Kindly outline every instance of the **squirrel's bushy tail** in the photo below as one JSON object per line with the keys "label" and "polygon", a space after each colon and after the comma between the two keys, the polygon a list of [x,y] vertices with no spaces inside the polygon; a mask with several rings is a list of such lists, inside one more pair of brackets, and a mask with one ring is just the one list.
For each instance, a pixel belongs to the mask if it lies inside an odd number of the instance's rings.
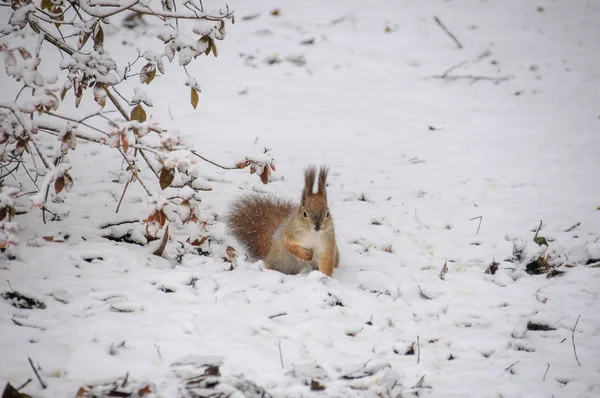
{"label": "squirrel's bushy tail", "polygon": [[271,247],[273,236],[281,224],[294,210],[297,206],[291,201],[267,195],[255,194],[248,194],[240,197],[233,201],[230,207],[226,222],[230,231],[247,250],[250,256],[256,259],[264,259],[267,255]]}

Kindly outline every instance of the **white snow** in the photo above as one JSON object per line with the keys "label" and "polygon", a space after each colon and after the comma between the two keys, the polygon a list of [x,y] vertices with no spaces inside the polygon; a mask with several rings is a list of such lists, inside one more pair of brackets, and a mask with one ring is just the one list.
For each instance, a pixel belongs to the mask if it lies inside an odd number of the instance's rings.
{"label": "white snow", "polygon": [[[587,0],[524,2],[520,0],[363,2],[358,0],[285,2],[241,0],[228,5],[236,11],[236,25],[227,26],[227,38],[218,42],[219,58],[201,55],[186,66],[192,81],[178,64],[165,64],[165,73],[136,93],[138,101],[152,101],[147,117],[178,134],[204,156],[226,166],[258,148],[262,155],[246,158],[263,165],[278,162],[267,186],[248,170],[223,170],[193,157],[183,159],[202,176],[193,186],[213,189],[200,193],[199,224],[170,230],[172,242],[213,233],[199,248],[213,250],[209,256],[190,253],[193,244],[183,243],[180,263],[152,255],[161,241],[145,242],[143,219],[166,202],[160,195],[149,200],[139,184],[131,182],[118,214],[114,212],[130,174],[122,172],[119,152],[78,139],[76,151],[68,151],[73,187],[69,194],[54,195],[50,174],[39,177],[38,186],[50,185],[49,208],[63,219],[43,224],[39,210],[16,216],[8,226],[21,244],[12,252],[0,253],[0,294],[15,291],[44,302],[46,309],[16,308],[11,300],[0,298],[0,379],[16,387],[33,378],[21,392],[37,397],[73,397],[83,385],[107,390],[127,377],[131,393],[149,385],[156,397],[184,397],[216,390],[250,397],[255,384],[274,397],[409,397],[600,397],[600,267],[600,191],[600,7]],[[330,166],[328,194],[342,261],[331,279],[316,271],[289,277],[246,260],[241,246],[225,233],[223,215],[229,202],[242,192],[260,191],[300,199],[303,168],[310,164]],[[162,49],[157,26],[105,36],[105,47],[111,56],[78,54],[64,61],[44,43],[41,67],[84,67],[85,62],[102,63],[107,73],[93,76],[101,82],[116,80],[114,60],[134,59],[138,46],[149,60],[159,60]],[[526,265],[542,256],[564,273],[553,278],[526,273]],[[20,87],[0,71],[0,104],[9,104]],[[84,116],[100,110],[88,91],[78,111]],[[192,108],[187,83],[204,89],[196,111]],[[461,50],[433,20],[436,15],[464,46]],[[76,116],[72,89],[59,110]],[[58,150],[59,140],[39,132],[35,140]],[[541,220],[548,247],[532,241]],[[229,244],[238,251],[234,267],[223,259]],[[120,92],[132,96],[139,79],[128,79]],[[27,359],[31,358],[48,388],[42,390]],[[186,388],[186,380],[212,372],[218,370]],[[9,9],[2,7],[0,25],[8,23]],[[485,272],[494,260],[499,264],[495,274]],[[190,47],[197,42],[170,35]],[[190,189],[172,190],[188,198]],[[107,240],[109,234],[132,243]],[[9,176],[5,187],[19,187]],[[182,162],[181,152],[174,152],[173,161]],[[466,63],[439,78],[454,65]],[[177,140],[165,132],[160,139]],[[273,53],[281,62],[268,62]],[[552,330],[535,331],[537,324]],[[449,271],[439,277],[445,262]]]}

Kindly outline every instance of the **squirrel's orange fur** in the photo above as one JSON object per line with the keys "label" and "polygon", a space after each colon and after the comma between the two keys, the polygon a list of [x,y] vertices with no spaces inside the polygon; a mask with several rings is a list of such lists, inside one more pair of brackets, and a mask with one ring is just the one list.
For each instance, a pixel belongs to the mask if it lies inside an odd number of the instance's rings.
{"label": "squirrel's orange fur", "polygon": [[308,167],[304,172],[305,182],[300,204],[266,195],[256,194],[242,196],[232,203],[227,220],[228,227],[232,234],[245,246],[251,257],[264,260],[267,268],[290,274],[296,274],[305,268],[316,269],[330,276],[339,262],[339,253],[337,247],[333,221],[327,204],[326,183],[328,172],[327,167],[321,167],[318,177],[317,192],[313,192],[316,176],[316,167]]}

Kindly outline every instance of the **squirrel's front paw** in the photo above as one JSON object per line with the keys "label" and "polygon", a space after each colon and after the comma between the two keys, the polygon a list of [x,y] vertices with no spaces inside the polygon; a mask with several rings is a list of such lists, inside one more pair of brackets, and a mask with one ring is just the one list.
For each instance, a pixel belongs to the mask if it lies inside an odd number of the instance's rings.
{"label": "squirrel's front paw", "polygon": [[313,250],[302,247],[298,251],[298,258],[302,259],[303,260],[308,261],[312,260],[313,256]]}

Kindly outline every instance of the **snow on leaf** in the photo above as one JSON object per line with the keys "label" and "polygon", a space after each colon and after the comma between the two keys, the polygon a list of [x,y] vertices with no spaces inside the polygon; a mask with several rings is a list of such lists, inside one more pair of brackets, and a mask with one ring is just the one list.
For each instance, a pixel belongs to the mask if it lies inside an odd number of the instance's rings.
{"label": "snow on leaf", "polygon": [[165,45],[165,54],[167,58],[169,61],[170,62],[173,60],[176,52],[175,48],[176,48],[175,44],[172,42],[170,42]]}
{"label": "snow on leaf", "polygon": [[156,75],[156,67],[153,63],[149,62],[141,69],[139,77],[140,77],[140,82],[143,84],[149,84],[153,80]]}
{"label": "snow on leaf", "polygon": [[152,99],[148,96],[146,92],[142,90],[138,87],[135,87],[131,102],[135,104],[139,104],[141,102],[150,107],[154,104],[153,103]]}
{"label": "snow on leaf", "polygon": [[[104,89],[101,85],[96,84],[93,88],[94,100],[103,108],[106,104],[106,99],[107,95]],[[64,99],[64,93],[66,93],[66,89],[63,89],[63,94],[61,94],[62,99]]]}
{"label": "snow on leaf", "polygon": [[71,189],[73,185],[73,180],[71,176],[65,170],[64,175],[64,187],[67,192],[69,192]]}
{"label": "snow on leaf", "polygon": [[17,26],[22,30],[27,24],[28,14],[36,11],[36,6],[33,2],[29,4],[21,7],[14,10],[9,20],[9,25]]}

